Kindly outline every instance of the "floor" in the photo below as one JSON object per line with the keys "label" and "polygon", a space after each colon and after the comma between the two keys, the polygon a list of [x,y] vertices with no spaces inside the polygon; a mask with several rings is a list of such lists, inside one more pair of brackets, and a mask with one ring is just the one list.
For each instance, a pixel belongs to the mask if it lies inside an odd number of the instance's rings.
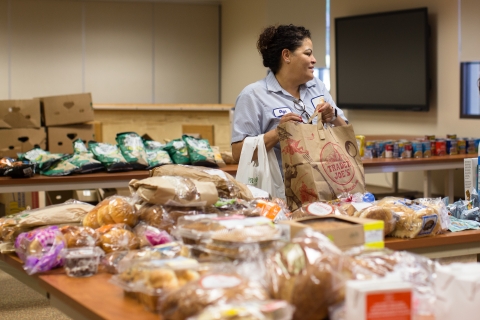
{"label": "floor", "polygon": [[48,299],[40,294],[4,272],[0,270],[0,320],[28,320],[32,319],[39,320],[67,320],[71,319],[57,309],[50,307]]}

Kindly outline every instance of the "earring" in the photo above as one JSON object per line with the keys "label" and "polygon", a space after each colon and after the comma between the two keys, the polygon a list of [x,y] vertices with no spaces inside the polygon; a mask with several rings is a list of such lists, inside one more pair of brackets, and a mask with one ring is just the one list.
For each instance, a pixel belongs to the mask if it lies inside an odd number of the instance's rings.
{"label": "earring", "polygon": [[286,60],[286,63],[290,63],[290,60]]}

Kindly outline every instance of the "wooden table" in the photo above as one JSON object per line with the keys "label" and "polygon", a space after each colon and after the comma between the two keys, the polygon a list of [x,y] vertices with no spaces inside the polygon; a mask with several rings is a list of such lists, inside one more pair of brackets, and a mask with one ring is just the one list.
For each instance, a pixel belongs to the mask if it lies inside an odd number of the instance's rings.
{"label": "wooden table", "polygon": [[[58,269],[39,275],[28,276],[23,270],[21,260],[14,254],[0,254],[0,268],[24,283],[38,291],[50,299],[50,304],[76,320],[97,319],[125,320],[136,319],[148,320],[159,319],[159,315],[146,311],[138,302],[124,296],[121,288],[109,283],[110,274],[101,273],[87,278],[71,278],[65,275],[63,269]],[[480,254],[480,230],[471,230],[423,238],[409,239],[386,238],[385,243],[386,247],[395,250],[405,250],[421,254],[431,258],[443,258],[453,255]]]}

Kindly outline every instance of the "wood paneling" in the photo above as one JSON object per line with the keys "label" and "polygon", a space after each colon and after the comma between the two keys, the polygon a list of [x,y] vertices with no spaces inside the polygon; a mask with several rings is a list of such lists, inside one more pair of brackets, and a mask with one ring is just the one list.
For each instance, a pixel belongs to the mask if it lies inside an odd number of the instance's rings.
{"label": "wood paneling", "polygon": [[43,96],[78,93],[82,92],[82,63],[81,2],[73,1],[58,1],[48,0],[42,1],[31,0],[11,1],[11,99],[25,99],[39,96]]}

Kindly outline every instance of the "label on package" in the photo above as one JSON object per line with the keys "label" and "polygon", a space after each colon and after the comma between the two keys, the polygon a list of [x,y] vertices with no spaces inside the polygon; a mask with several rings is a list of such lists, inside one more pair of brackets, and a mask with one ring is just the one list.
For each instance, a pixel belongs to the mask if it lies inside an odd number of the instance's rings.
{"label": "label on package", "polygon": [[420,235],[427,235],[431,233],[434,229],[437,223],[438,217],[438,215],[434,214],[433,215],[429,215],[425,216],[422,217],[422,222],[421,231],[417,234]]}
{"label": "label on package", "polygon": [[410,290],[406,291],[373,293],[367,294],[366,301],[366,313],[365,320],[411,320],[413,316],[412,303],[412,294]]}
{"label": "label on package", "polygon": [[333,213],[333,207],[330,205],[320,202],[310,203],[306,208],[307,212],[312,215],[319,216],[323,216],[328,215]]}

